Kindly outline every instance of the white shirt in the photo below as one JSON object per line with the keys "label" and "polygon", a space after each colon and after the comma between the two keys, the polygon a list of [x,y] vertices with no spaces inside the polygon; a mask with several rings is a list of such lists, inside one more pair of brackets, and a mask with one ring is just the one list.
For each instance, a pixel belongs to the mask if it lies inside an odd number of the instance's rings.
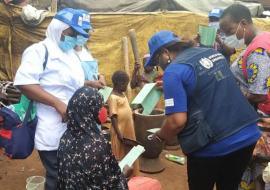
{"label": "white shirt", "polygon": [[[16,85],[39,84],[46,91],[58,98],[67,105],[69,100],[77,89],[83,86],[84,82],[84,74],[79,60],[72,49],[67,53],[63,53],[55,44],[48,39],[31,46],[24,51],[21,64],[16,74],[14,84]],[[35,145],[36,149],[41,150],[49,151],[58,149],[60,139],[65,131],[66,129],[66,124],[62,123],[62,119],[59,113],[52,107],[37,102],[37,112],[38,122],[35,137]],[[43,64],[45,57],[45,47],[41,43],[45,44],[48,50],[48,61],[45,69],[43,72]]]}
{"label": "white shirt", "polygon": [[81,62],[86,61],[93,61],[95,60],[92,55],[90,51],[91,50],[88,50],[84,47],[83,46],[81,51],[75,51],[78,56],[79,56]]}

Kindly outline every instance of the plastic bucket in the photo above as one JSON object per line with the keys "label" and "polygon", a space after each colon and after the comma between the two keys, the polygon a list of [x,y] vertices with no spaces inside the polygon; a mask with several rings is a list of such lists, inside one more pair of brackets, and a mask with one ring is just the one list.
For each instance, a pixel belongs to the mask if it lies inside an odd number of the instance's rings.
{"label": "plastic bucket", "polygon": [[42,176],[30,176],[32,177],[28,177],[26,180],[26,190],[44,190],[45,180],[46,179]]}

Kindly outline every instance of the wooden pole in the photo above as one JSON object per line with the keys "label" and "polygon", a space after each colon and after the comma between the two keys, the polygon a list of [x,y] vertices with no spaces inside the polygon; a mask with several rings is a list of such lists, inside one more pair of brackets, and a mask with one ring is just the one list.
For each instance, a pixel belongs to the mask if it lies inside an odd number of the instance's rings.
{"label": "wooden pole", "polygon": [[[125,72],[129,75],[129,79],[130,77],[129,60],[128,51],[128,39],[127,37],[123,37],[122,40],[123,57],[124,62],[124,66]],[[129,83],[127,90],[127,97],[129,101],[130,101],[132,97],[132,93],[131,88]]]}
{"label": "wooden pole", "polygon": [[56,13],[57,11],[57,0],[51,0],[51,11],[52,13]]}
{"label": "wooden pole", "polygon": [[130,38],[131,43],[134,56],[135,62],[138,62],[136,63],[141,64],[140,59],[139,51],[138,48],[136,34],[135,29],[130,29],[128,33]]}

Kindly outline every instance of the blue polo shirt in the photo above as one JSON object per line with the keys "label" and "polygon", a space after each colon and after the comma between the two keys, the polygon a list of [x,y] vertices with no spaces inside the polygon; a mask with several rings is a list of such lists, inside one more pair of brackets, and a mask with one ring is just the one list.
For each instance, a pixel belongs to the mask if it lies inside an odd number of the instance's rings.
{"label": "blue polo shirt", "polygon": [[[164,82],[163,86],[165,99],[165,111],[167,115],[180,112],[187,112],[187,97],[192,93],[196,86],[196,78],[194,70],[190,65],[182,64],[170,64],[165,71],[163,78]],[[208,157],[223,156],[255,143],[259,139],[261,135],[260,131],[256,123],[248,125],[236,133],[217,142],[210,144],[198,151],[192,153],[193,156],[202,157]]]}

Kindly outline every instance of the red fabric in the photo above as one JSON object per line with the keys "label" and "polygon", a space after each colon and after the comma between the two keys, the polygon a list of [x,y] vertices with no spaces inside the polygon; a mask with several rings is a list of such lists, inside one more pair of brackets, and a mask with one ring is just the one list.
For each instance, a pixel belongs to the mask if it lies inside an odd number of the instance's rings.
{"label": "red fabric", "polygon": [[134,177],[129,180],[128,183],[129,190],[162,190],[160,182],[158,180],[147,177],[143,177],[139,176],[138,177]]}
{"label": "red fabric", "polygon": [[265,102],[258,104],[258,109],[265,113],[266,114],[270,114],[270,91],[269,91],[267,96],[267,100]]}
{"label": "red fabric", "polygon": [[1,136],[6,139],[11,139],[12,135],[12,131],[10,130],[0,129],[0,136]]}
{"label": "red fabric", "polygon": [[104,107],[103,106],[99,112],[99,116],[98,116],[100,123],[101,124],[105,123],[107,121],[108,113],[106,108]]}
{"label": "red fabric", "polygon": [[[260,48],[266,49],[265,50],[270,53],[270,34],[269,32],[265,32],[256,36],[251,43],[247,48],[243,56],[242,61],[242,71],[246,80],[248,79],[247,68],[246,69],[247,64],[247,60],[249,55],[257,49]],[[270,92],[268,92],[268,99],[263,103],[258,104],[258,109],[267,114],[270,114]]]}
{"label": "red fabric", "polygon": [[244,76],[246,80],[248,79],[247,70],[246,66],[248,57],[251,53],[255,51],[256,49],[261,48],[265,49],[266,51],[270,53],[270,34],[269,32],[265,32],[256,36],[253,40],[249,45],[245,51],[245,52],[242,58],[242,69]]}

